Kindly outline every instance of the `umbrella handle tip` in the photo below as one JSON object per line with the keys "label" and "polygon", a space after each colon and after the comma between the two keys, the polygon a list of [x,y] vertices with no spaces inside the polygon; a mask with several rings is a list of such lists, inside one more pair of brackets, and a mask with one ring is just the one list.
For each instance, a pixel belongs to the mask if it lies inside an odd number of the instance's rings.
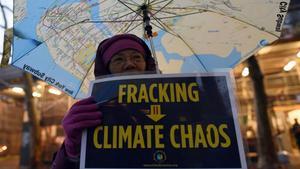
{"label": "umbrella handle tip", "polygon": [[[157,32],[153,32],[152,35],[152,37],[157,37],[158,35],[158,33]],[[146,34],[144,34],[144,38],[148,40],[150,39],[150,36]]]}

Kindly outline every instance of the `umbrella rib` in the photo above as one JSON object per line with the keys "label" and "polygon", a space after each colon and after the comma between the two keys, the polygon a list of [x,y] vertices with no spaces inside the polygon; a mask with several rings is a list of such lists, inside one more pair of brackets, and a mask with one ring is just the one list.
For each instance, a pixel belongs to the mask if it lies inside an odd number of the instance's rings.
{"label": "umbrella rib", "polygon": [[157,11],[152,15],[155,15],[166,7],[174,1],[175,0],[171,0],[167,3]]}
{"label": "umbrella rib", "polygon": [[165,25],[163,26],[167,28],[176,34],[174,36],[178,38],[188,47],[199,62],[203,67],[204,68],[206,72],[208,72],[207,68],[205,66],[202,62],[198,57],[198,56],[194,50],[192,48],[179,34],[172,30],[169,26],[165,24],[159,19],[154,17],[155,20],[160,24]]}
{"label": "umbrella rib", "polygon": [[[133,13],[134,13],[138,14],[138,10],[136,11],[128,6],[127,7],[126,3],[134,6],[138,6],[140,5],[135,2],[131,0],[130,1],[136,4],[129,3],[127,2],[123,2],[119,0],[117,0],[132,11],[119,17],[114,19],[115,20],[112,20],[111,22],[116,22],[114,21],[118,22],[120,21],[115,21],[118,19],[120,19]],[[102,15],[105,16],[110,15],[112,14],[108,14],[106,15]],[[105,22],[107,21],[99,21],[100,22]],[[125,22],[129,22],[131,21],[127,21]],[[106,22],[110,22],[110,21],[108,21]]]}
{"label": "umbrella rib", "polygon": [[[123,32],[126,32],[131,26],[134,22],[130,22],[130,24],[126,27],[125,25],[125,28]],[[134,20],[139,16],[136,14],[133,19]],[[119,32],[122,32],[122,28],[121,28]]]}
{"label": "umbrella rib", "polygon": [[[111,22],[115,22],[117,20],[127,16],[133,13],[137,13],[137,11],[133,11],[135,10],[132,11],[121,16],[113,19],[112,21],[111,19]],[[135,2],[131,0],[129,1],[136,3],[137,5],[126,2],[126,3],[134,6],[136,6],[140,5]],[[106,15],[102,15],[102,18],[104,16],[111,15],[112,15],[112,14],[108,14]],[[116,13],[118,12],[114,13],[113,14],[118,14]],[[86,20],[83,20],[84,23]],[[106,22],[104,21],[99,21],[102,22]],[[72,24],[74,25],[75,24],[76,26],[76,23]],[[130,22],[129,20],[128,22]],[[78,23],[80,23],[79,21]]]}
{"label": "umbrella rib", "polygon": [[159,17],[157,18],[162,19],[168,19],[178,17],[182,17],[192,15],[201,13],[206,12],[207,12],[207,10],[199,11],[190,13],[182,14],[178,15],[180,14],[177,15],[176,13],[172,13],[168,11],[161,10],[160,12],[166,13],[169,14],[173,14],[174,16]]}
{"label": "umbrella rib", "polygon": [[152,8],[151,10],[156,11],[154,12],[158,12],[158,11],[163,13],[170,14],[175,15],[173,16],[178,16],[177,13],[172,12],[168,11],[160,10],[160,11],[157,9]]}
{"label": "umbrella rib", "polygon": [[122,18],[130,15],[134,13],[135,13],[137,12],[132,12],[132,11],[128,13],[116,18],[113,18],[115,19],[111,21],[115,21]]}
{"label": "umbrella rib", "polygon": [[129,9],[142,17],[141,14],[140,14],[136,11],[134,10],[126,4],[120,0],[117,1],[119,2],[125,6]]}
{"label": "umbrella rib", "polygon": [[[210,12],[218,14],[223,16],[228,17],[232,19],[236,20],[240,22],[253,27],[261,31],[267,32],[268,33],[278,38],[279,38],[279,36],[269,31],[265,30],[264,29],[264,28],[259,27],[253,24],[246,22],[235,17],[225,15],[225,14],[218,12],[206,9],[199,9],[197,10],[202,10],[204,11],[200,11],[192,13],[185,14],[174,16],[164,17],[158,18],[161,19],[165,19],[177,17],[181,17],[195,14],[206,12]],[[189,9],[187,8],[169,8],[172,9]],[[167,12],[165,11],[160,11],[163,12]],[[188,8],[191,9],[193,8]]]}
{"label": "umbrella rib", "polygon": [[91,20],[87,19],[85,20],[84,20],[75,24],[71,25],[72,26],[76,25],[76,24],[91,23],[112,23],[110,22],[115,23],[113,22],[117,23],[128,22],[132,22],[143,21],[142,19],[130,20],[112,21],[114,20]]}
{"label": "umbrella rib", "polygon": [[151,2],[150,3],[151,6],[159,4],[165,2],[165,0],[154,0]]}
{"label": "umbrella rib", "polygon": [[[178,14],[171,12],[163,10],[159,11],[161,12],[169,14],[172,14],[176,16],[161,17],[159,18],[162,19],[166,19],[176,17],[180,17],[185,16],[192,15],[200,13],[206,12],[209,10],[202,9],[198,9],[198,11],[196,12],[182,14]],[[152,10],[157,11],[159,10],[157,9],[153,9],[152,7]]]}
{"label": "umbrella rib", "polygon": [[[195,8],[195,6],[187,6],[185,7],[166,7],[163,9],[171,9],[171,10],[176,9],[183,10],[181,9],[192,10],[198,10],[201,8]],[[160,8],[158,7],[151,7],[154,8]]]}
{"label": "umbrella rib", "polygon": [[139,26],[143,24],[143,22],[142,22],[138,24],[126,32],[124,33],[129,33],[130,32]]}
{"label": "umbrella rib", "polygon": [[[244,21],[234,17],[229,17],[236,20],[240,22],[253,27],[261,31],[266,32],[278,38],[279,38],[281,37],[269,31],[265,30],[265,28],[263,27],[259,27],[255,25]],[[222,15],[225,16],[227,15]]]}
{"label": "umbrella rib", "polygon": [[87,77],[90,70],[93,66],[95,63],[96,62],[93,62],[87,71],[87,72],[84,76],[82,81],[81,81],[78,89],[74,97],[76,97],[78,94],[83,83],[85,78]]}
{"label": "umbrella rib", "polygon": [[167,27],[162,23],[163,22],[158,19],[159,18],[153,17],[154,19],[160,26],[159,26],[154,23],[152,24],[154,25],[161,29],[162,29],[168,33],[169,33],[174,36],[176,36],[176,35],[175,31],[174,33],[171,33],[172,30],[170,28],[170,31],[166,29],[169,27]]}
{"label": "umbrella rib", "polygon": [[[123,22],[123,21],[118,21],[116,20],[127,16],[133,13],[136,13],[135,18],[137,18],[137,12],[131,12],[129,13],[128,13],[118,18],[114,18],[114,20],[108,21],[92,21],[88,19],[86,19],[82,21],[76,23],[73,21],[74,23],[63,29],[60,31],[63,31],[70,28],[71,27],[72,27],[79,24],[86,23],[97,23],[112,22]],[[136,20],[124,20],[125,23],[126,22],[132,22]],[[59,33],[58,31],[57,33]]]}
{"label": "umbrella rib", "polygon": [[[134,1],[130,0],[131,2],[133,2],[133,3],[129,3],[128,1],[124,2],[125,4],[128,4],[133,6],[136,6],[139,7],[139,4]],[[134,4],[133,4],[134,3]]]}
{"label": "umbrella rib", "polygon": [[[72,11],[70,10],[65,13],[61,13],[64,15],[68,15],[67,14],[70,16],[68,17],[67,17],[73,24],[67,27],[62,29],[61,31],[63,31],[71,27],[72,26],[76,25],[77,24],[74,19],[73,21],[72,19],[72,15],[69,15],[69,13]],[[51,29],[53,30],[57,33],[56,34],[60,33],[55,30],[56,29]],[[80,11],[77,12],[81,12],[85,10],[84,9]],[[81,6],[79,4],[76,6]],[[43,20],[45,18],[44,16]],[[62,15],[57,15],[60,16]],[[87,9],[86,7],[85,9]]]}
{"label": "umbrella rib", "polygon": [[[115,19],[115,20],[104,20],[100,21],[100,20],[98,21],[86,19],[79,22],[75,23],[71,25],[70,25],[62,30],[60,31],[63,31],[69,28],[78,24],[87,23],[101,23],[101,22],[103,23],[108,22],[106,23],[113,22],[127,22],[142,21],[142,19],[132,20],[127,20],[117,21],[116,19],[119,19],[129,15],[133,13],[135,13],[139,15],[137,12],[138,11],[133,11],[120,17]],[[166,19],[176,17],[174,16],[170,17],[164,17],[159,19]],[[58,32],[56,31],[56,33],[60,33]],[[47,40],[46,38],[45,42]],[[189,15],[191,15],[190,13]]]}
{"label": "umbrella rib", "polygon": [[142,19],[132,20],[124,20],[120,21],[108,20],[92,20],[87,19],[83,20],[77,23],[75,23],[71,25],[70,25],[64,29],[67,29],[78,24],[91,23],[115,23],[119,22],[117,23],[124,22],[133,22],[142,21]]}
{"label": "umbrella rib", "polygon": [[161,29],[170,34],[174,36],[175,36],[177,35],[169,31],[161,26],[158,25],[154,23],[152,23],[152,24],[160,29]]}

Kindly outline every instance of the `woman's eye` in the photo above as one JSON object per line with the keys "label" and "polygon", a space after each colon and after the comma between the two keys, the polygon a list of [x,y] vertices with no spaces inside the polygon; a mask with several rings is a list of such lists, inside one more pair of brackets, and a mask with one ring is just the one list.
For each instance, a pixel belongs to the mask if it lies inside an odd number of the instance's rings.
{"label": "woman's eye", "polygon": [[134,55],[134,57],[132,57],[136,60],[142,60],[144,58],[142,56],[138,55]]}
{"label": "woman's eye", "polygon": [[111,61],[114,63],[119,63],[123,62],[123,59],[121,58],[116,58]]}
{"label": "woman's eye", "polygon": [[134,58],[142,58],[142,56],[138,55],[134,55]]}

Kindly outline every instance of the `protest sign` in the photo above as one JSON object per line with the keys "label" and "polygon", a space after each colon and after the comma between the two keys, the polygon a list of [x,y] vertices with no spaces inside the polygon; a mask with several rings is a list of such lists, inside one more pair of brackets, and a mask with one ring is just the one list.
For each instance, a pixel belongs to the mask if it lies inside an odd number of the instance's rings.
{"label": "protest sign", "polygon": [[246,164],[237,117],[237,112],[232,90],[230,77],[228,73],[215,73],[213,74],[148,75],[126,76],[114,77],[94,81],[92,85],[91,95],[94,96],[100,109],[103,114],[103,121],[102,125],[89,129],[83,134],[81,156],[81,169],[114,168],[190,168],[246,168]]}

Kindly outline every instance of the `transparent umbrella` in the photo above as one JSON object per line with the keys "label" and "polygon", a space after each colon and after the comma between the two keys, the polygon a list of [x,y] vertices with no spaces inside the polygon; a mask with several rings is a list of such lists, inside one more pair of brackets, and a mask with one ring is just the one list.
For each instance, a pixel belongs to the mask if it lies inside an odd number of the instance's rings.
{"label": "transparent umbrella", "polygon": [[14,7],[14,48],[12,64],[17,67],[29,72],[52,85],[76,98],[84,97],[87,92],[89,81],[94,79],[93,74],[93,63],[97,46],[101,40],[116,34],[127,33],[133,33],[146,40],[158,62],[159,69],[164,73],[208,72],[220,68],[232,68],[264,46],[279,38],[281,29],[289,4],[289,0],[168,0],[51,0],[47,1],[23,0],[15,0]]}

